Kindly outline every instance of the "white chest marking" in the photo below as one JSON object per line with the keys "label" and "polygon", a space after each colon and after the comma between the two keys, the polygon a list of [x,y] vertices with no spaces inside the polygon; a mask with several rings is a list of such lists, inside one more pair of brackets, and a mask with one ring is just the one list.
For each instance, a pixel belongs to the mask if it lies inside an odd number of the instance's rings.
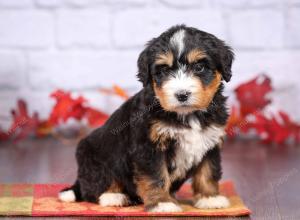
{"label": "white chest marking", "polygon": [[185,177],[187,171],[199,163],[200,163],[207,151],[213,148],[221,142],[221,138],[225,135],[224,127],[212,125],[203,129],[200,124],[197,120],[190,120],[190,124],[191,128],[175,128],[171,126],[160,129],[160,132],[167,132],[169,136],[176,139],[178,143],[176,154],[173,162],[176,167],[171,176],[171,180],[175,180],[180,177]]}

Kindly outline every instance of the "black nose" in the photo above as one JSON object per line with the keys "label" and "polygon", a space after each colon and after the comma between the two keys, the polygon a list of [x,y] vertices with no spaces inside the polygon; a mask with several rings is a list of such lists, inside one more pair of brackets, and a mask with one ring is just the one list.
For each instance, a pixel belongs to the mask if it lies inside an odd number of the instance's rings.
{"label": "black nose", "polygon": [[191,93],[192,92],[190,92],[183,90],[184,91],[180,91],[175,94],[176,98],[179,100],[177,101],[183,102],[187,101]]}

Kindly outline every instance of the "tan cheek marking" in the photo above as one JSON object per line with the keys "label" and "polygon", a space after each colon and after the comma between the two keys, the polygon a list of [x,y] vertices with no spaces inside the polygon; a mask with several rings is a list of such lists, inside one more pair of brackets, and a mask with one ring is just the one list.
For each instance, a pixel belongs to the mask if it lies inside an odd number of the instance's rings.
{"label": "tan cheek marking", "polygon": [[163,53],[158,55],[155,61],[155,64],[159,65],[163,65],[164,64],[169,66],[170,68],[173,64],[173,60],[174,58],[172,52],[168,51],[169,52]]}
{"label": "tan cheek marking", "polygon": [[187,56],[187,59],[189,63],[193,63],[197,61],[206,57],[206,56],[205,52],[204,52],[199,49],[194,49],[190,51]]}
{"label": "tan cheek marking", "polygon": [[159,99],[161,106],[166,110],[170,110],[169,104],[168,104],[166,95],[164,91],[162,90],[164,89],[159,88],[155,82],[153,84],[154,91],[156,95]]}
{"label": "tan cheek marking", "polygon": [[195,94],[197,98],[197,104],[196,104],[198,108],[206,108],[208,107],[216,92],[221,82],[221,74],[218,72],[216,72],[216,76],[215,77],[209,85],[205,86],[203,84],[199,79],[196,79],[198,82],[199,91]]}

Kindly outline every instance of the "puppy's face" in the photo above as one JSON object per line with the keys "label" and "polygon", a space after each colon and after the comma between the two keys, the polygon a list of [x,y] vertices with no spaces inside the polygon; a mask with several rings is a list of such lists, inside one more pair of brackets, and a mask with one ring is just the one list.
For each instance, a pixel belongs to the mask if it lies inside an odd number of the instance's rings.
{"label": "puppy's face", "polygon": [[206,110],[220,86],[222,79],[229,81],[231,76],[231,66],[233,55],[230,49],[221,41],[212,35],[192,28],[188,28],[184,26],[178,26],[170,29],[157,38],[153,39],[145,50],[141,54],[138,62],[139,68],[139,72],[138,76],[145,86],[150,85],[153,89],[157,98],[158,98],[162,107],[167,111],[176,112],[180,114],[186,114],[198,110]]}

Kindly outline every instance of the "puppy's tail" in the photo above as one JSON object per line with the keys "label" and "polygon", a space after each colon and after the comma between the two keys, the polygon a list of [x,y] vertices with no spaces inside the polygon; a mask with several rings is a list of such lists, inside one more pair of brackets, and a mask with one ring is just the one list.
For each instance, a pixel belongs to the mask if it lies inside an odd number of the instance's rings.
{"label": "puppy's tail", "polygon": [[63,201],[64,202],[71,202],[80,201],[82,200],[81,195],[80,189],[80,185],[78,181],[78,180],[70,187],[66,188],[59,192],[58,196],[59,200]]}

